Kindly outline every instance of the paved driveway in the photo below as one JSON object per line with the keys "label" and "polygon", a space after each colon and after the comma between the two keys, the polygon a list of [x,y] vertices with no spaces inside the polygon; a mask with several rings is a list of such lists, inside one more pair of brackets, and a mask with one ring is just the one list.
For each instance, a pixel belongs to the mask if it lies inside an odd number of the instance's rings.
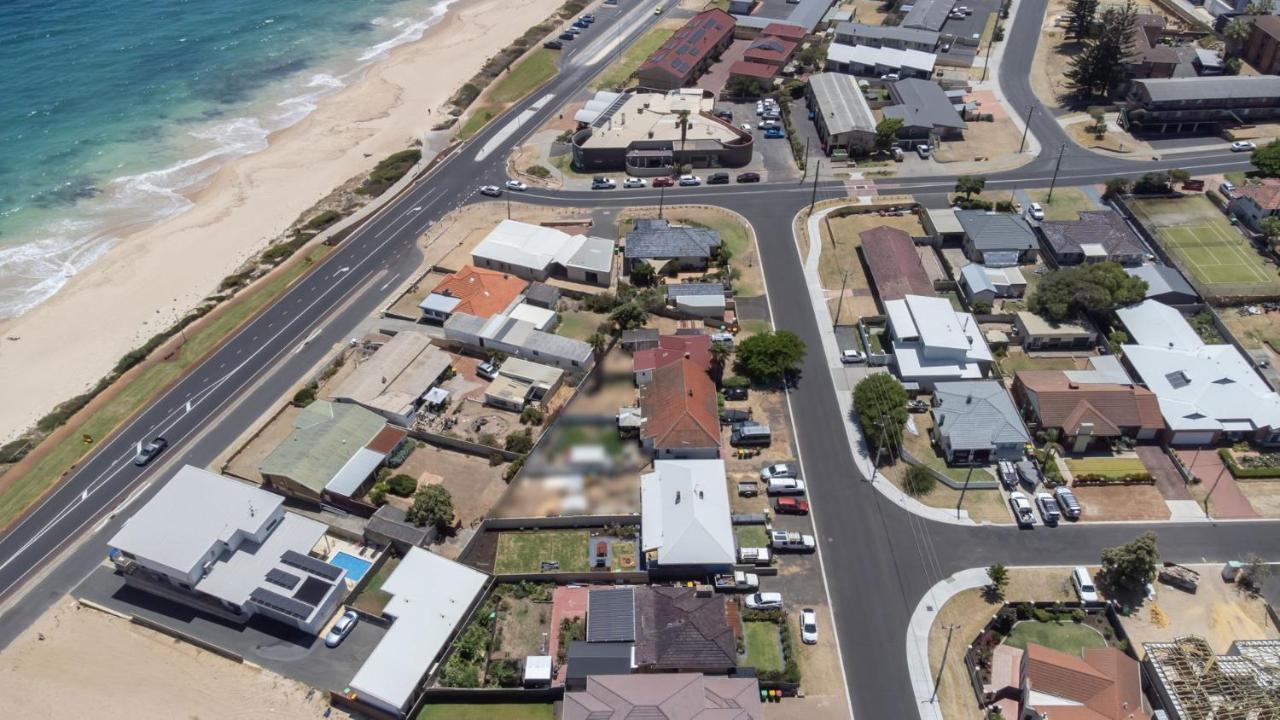
{"label": "paved driveway", "polygon": [[1223,463],[1215,449],[1208,448],[1199,450],[1180,450],[1176,451],[1183,462],[1202,483],[1206,490],[1212,489],[1211,506],[1215,517],[1235,519],[1251,519],[1260,517],[1240,490],[1234,478],[1230,472],[1225,471]]}
{"label": "paved driveway", "polygon": [[1186,501],[1194,499],[1186,485],[1182,476],[1164,450],[1157,446],[1145,445],[1135,447],[1135,452],[1147,469],[1156,478],[1156,487],[1166,501]]}

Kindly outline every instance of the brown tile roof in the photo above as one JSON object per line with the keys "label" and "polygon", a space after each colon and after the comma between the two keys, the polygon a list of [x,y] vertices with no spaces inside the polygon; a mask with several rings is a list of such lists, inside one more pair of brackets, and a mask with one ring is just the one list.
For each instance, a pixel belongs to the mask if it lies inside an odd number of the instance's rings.
{"label": "brown tile roof", "polygon": [[1109,255],[1141,255],[1145,253],[1145,247],[1135,232],[1118,212],[1110,210],[1080,212],[1078,221],[1045,221],[1040,223],[1040,229],[1055,254],[1080,253],[1084,244],[1100,244]]}
{"label": "brown tile roof", "polygon": [[526,281],[505,273],[484,269],[466,265],[456,272],[442,280],[431,292],[457,298],[462,302],[451,312],[468,314],[480,317],[489,317],[506,309],[510,304],[528,285]]}
{"label": "brown tile roof", "polygon": [[383,454],[388,454],[393,450],[403,441],[407,434],[406,430],[393,426],[389,425],[385,427],[366,445],[367,449]]}
{"label": "brown tile roof", "polygon": [[706,676],[690,673],[676,674],[661,673],[625,675],[588,676],[584,690],[565,693],[561,715],[561,720],[763,720],[764,707],[760,700],[758,682],[753,678],[733,678]]}
{"label": "brown tile roof", "polygon": [[805,28],[798,25],[786,23],[770,23],[760,32],[761,36],[770,36],[777,37],[797,42],[803,39],[807,34]]}
{"label": "brown tile roof", "polygon": [[654,448],[679,450],[719,448],[721,444],[715,386],[704,369],[691,360],[680,358],[678,362],[673,362],[656,369],[652,381],[641,389],[641,410],[645,420],[643,433],[644,439],[652,439]]}
{"label": "brown tile roof", "polygon": [[1024,682],[1033,691],[1054,696],[1079,705],[1058,705],[1042,702],[1034,707],[1041,713],[1048,712],[1056,720],[1139,720],[1142,711],[1137,663],[1116,648],[1092,648],[1084,650],[1082,658],[1032,643],[1026,647]]}
{"label": "brown tile roof", "polygon": [[744,60],[734,62],[730,67],[729,72],[730,76],[739,76],[770,80],[774,77],[778,70],[777,66],[764,63],[765,62],[752,62]]}
{"label": "brown tile roof", "polygon": [[1147,389],[1125,384],[1099,383],[1074,383],[1064,371],[1054,370],[1017,372],[1015,381],[1038,403],[1040,424],[1050,428],[1061,428],[1069,435],[1077,434],[1082,423],[1094,424],[1093,434],[1101,436],[1118,436],[1124,428],[1162,428],[1164,424],[1156,395]]}
{"label": "brown tile roof", "polygon": [[764,36],[757,39],[752,42],[744,54],[744,61],[776,65],[781,65],[795,51],[796,43],[781,38]]}
{"label": "brown tile roof", "polygon": [[637,372],[645,370],[655,369],[677,361],[687,354],[691,360],[704,370],[709,370],[711,365],[710,336],[700,333],[694,334],[661,336],[658,340],[658,347],[636,351],[633,357],[633,371]]}
{"label": "brown tile roof", "polygon": [[909,295],[935,296],[933,285],[917,254],[910,234],[905,231],[887,226],[880,226],[859,233],[863,254],[871,273],[873,282],[882,302],[902,298]]}
{"label": "brown tile roof", "polygon": [[646,59],[636,72],[642,74],[658,70],[680,80],[689,78],[694,68],[710,55],[713,48],[733,33],[736,22],[733,17],[726,12],[717,8],[701,12],[694,16]]}
{"label": "brown tile roof", "polygon": [[1280,39],[1280,16],[1267,14],[1253,18],[1252,22],[1253,26],[1263,33],[1273,38]]}
{"label": "brown tile roof", "polygon": [[726,669],[736,666],[737,651],[735,634],[727,622],[725,597],[722,593],[700,596],[694,588],[653,586],[636,588],[636,664],[642,668],[654,670],[691,671]]}
{"label": "brown tile roof", "polygon": [[1261,184],[1249,184],[1236,190],[1243,196],[1252,199],[1260,208],[1270,210],[1280,209],[1280,178],[1264,178]]}

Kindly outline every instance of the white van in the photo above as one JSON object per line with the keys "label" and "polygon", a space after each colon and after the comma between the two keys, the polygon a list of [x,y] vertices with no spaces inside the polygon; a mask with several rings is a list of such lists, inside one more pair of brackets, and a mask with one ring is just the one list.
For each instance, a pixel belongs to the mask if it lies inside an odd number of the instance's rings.
{"label": "white van", "polygon": [[1072,570],[1071,581],[1073,587],[1081,602],[1088,604],[1101,602],[1101,600],[1091,575],[1085,566],[1077,566]]}

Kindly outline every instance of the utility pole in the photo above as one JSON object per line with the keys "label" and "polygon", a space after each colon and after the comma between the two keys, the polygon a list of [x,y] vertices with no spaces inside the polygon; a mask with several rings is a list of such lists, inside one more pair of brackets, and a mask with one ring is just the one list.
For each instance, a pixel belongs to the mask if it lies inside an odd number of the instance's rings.
{"label": "utility pole", "polygon": [[996,35],[1001,25],[1001,22],[997,12],[997,20],[990,39],[989,39],[981,82],[985,82],[987,75],[991,58],[992,47],[994,43]]}
{"label": "utility pole", "polygon": [[1067,146],[1064,142],[1060,147],[1054,172],[1046,200],[1046,203],[1052,203],[1052,196],[1058,175],[1063,156],[1063,155]]}
{"label": "utility pole", "polygon": [[813,212],[814,206],[816,203],[816,194],[820,172],[821,162],[819,159],[815,166],[815,176],[812,189],[811,202],[809,209],[809,215],[811,216]]}
{"label": "utility pole", "polygon": [[946,626],[948,634],[938,674],[935,679],[934,690],[929,702],[935,703],[942,675],[945,670],[947,658],[954,630],[959,628],[960,626],[956,624],[951,624]]}
{"label": "utility pole", "polygon": [[1227,470],[1225,463],[1216,478],[1214,483],[1204,501],[1204,510],[1206,518],[1210,518],[1209,504],[1210,506],[1210,500],[1219,483],[1222,476]]}
{"label": "utility pole", "polygon": [[971,463],[969,466],[956,509],[956,517],[959,519],[964,498],[974,467]]}
{"label": "utility pole", "polygon": [[843,299],[847,284],[847,280],[849,275],[849,270],[846,269],[843,275],[841,291],[838,300],[837,311],[833,320],[833,327],[837,327],[841,312]]}
{"label": "utility pole", "polygon": [[805,162],[805,166],[802,170],[802,177],[800,182],[803,183],[807,177],[807,173],[809,162],[809,148],[810,138],[806,136],[805,141],[805,148],[803,156]]}
{"label": "utility pole", "polygon": [[1032,102],[1029,106],[1024,126],[1024,130],[1018,152],[1018,155],[1022,153],[1024,149],[1030,122],[1035,110],[1036,105]]}
{"label": "utility pole", "polygon": [[658,214],[659,219],[663,219],[663,214],[665,194],[665,185],[660,188],[660,193],[659,216]]}
{"label": "utility pole", "polygon": [[506,203],[507,219],[510,220],[511,218],[511,210],[510,195],[509,191],[506,195]]}

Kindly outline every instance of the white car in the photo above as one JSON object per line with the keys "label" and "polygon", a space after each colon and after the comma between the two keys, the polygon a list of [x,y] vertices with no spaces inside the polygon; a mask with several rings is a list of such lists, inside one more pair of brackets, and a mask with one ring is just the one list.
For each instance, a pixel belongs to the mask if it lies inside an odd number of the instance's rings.
{"label": "white car", "polygon": [[678,184],[681,186],[696,186],[701,185],[702,181],[697,175],[681,175],[678,180]]}
{"label": "white car", "polygon": [[805,491],[805,485],[804,481],[796,478],[772,478],[767,481],[767,493],[771,495],[792,495],[803,494]]}
{"label": "white car", "polygon": [[752,127],[750,123],[742,123],[739,127],[744,131],[749,133],[752,131]]}
{"label": "white car", "polygon": [[1045,214],[1042,206],[1036,202],[1031,202],[1028,208],[1028,216],[1037,221],[1043,221],[1045,218]]}
{"label": "white car", "polygon": [[1072,570],[1071,579],[1072,586],[1082,603],[1096,603],[1100,602],[1100,597],[1094,584],[1091,576],[1086,567],[1078,566]]}
{"label": "white car", "polygon": [[521,192],[525,191],[529,188],[525,183],[515,180],[507,180],[504,185],[507,189]]}
{"label": "white car", "polygon": [[758,592],[745,596],[745,604],[748,609],[759,610],[783,609],[783,598],[781,593],[773,592]]}
{"label": "white car", "polygon": [[479,192],[483,195],[493,197],[500,197],[503,191],[497,186],[491,185],[481,186]]}
{"label": "white car", "polygon": [[812,645],[818,643],[818,630],[816,616],[816,612],[811,608],[803,608],[800,614],[801,637],[803,643]]}
{"label": "white car", "polygon": [[840,359],[843,364],[858,364],[866,362],[866,357],[859,351],[855,349],[850,349],[842,351]]}
{"label": "white car", "polygon": [[628,189],[639,188],[643,188],[647,187],[647,183],[644,179],[638,178],[628,178],[623,182],[623,187]]}
{"label": "white car", "polygon": [[359,615],[353,610],[348,610],[335,622],[325,637],[325,642],[326,647],[333,648],[337,647],[350,633],[359,621]]}
{"label": "white car", "polygon": [[1025,494],[1017,491],[1010,493],[1008,502],[1013,512],[1018,525],[1022,527],[1030,527],[1034,525],[1035,521],[1034,511],[1031,503],[1028,499]]}
{"label": "white car", "polygon": [[777,463],[762,468],[759,474],[761,481],[768,481],[772,479],[793,478],[797,477],[798,473],[796,469],[793,465],[786,463]]}
{"label": "white car", "polygon": [[928,144],[923,144],[921,145],[917,145],[915,149],[920,158],[925,159],[929,158],[933,149]]}
{"label": "white car", "polygon": [[887,81],[892,82],[900,80],[900,75],[897,73],[887,73],[879,77],[883,81]]}
{"label": "white car", "polygon": [[1256,145],[1250,141],[1235,141],[1231,143],[1231,150],[1234,152],[1248,152],[1256,149]]}

